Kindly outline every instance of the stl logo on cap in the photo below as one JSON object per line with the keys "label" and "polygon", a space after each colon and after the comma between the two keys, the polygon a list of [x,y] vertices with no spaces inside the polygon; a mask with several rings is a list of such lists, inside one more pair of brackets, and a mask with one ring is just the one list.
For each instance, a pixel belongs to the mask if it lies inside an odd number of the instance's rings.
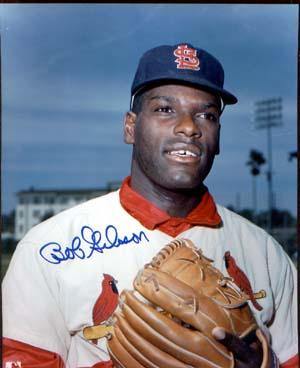
{"label": "stl logo on cap", "polygon": [[199,59],[197,56],[197,50],[196,50],[192,48],[187,45],[179,45],[175,51],[174,50],[174,55],[178,58],[174,61],[177,63],[177,68],[180,69],[188,69],[197,71],[200,70],[200,66],[199,68],[200,63]]}

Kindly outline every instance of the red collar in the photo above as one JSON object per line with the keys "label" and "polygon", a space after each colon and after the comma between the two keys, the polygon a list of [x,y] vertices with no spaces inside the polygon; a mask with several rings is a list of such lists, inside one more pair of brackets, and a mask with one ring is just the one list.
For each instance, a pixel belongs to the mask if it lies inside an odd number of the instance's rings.
{"label": "red collar", "polygon": [[123,182],[120,191],[120,200],[122,207],[142,224],[142,225],[151,230],[158,229],[172,236],[176,236],[182,232],[196,225],[210,227],[219,227],[222,221],[217,211],[213,198],[205,186],[205,191],[198,206],[189,213],[186,218],[170,217],[167,213],[156,207],[150,202],[130,188],[130,177],[127,177]]}

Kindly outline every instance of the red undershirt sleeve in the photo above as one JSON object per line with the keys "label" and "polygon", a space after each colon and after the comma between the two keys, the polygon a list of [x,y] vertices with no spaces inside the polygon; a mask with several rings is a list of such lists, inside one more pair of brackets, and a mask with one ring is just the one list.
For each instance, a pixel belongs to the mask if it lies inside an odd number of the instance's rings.
{"label": "red undershirt sleeve", "polygon": [[7,338],[3,338],[3,367],[20,368],[65,368],[65,364],[59,355],[55,353],[42,349],[14,340]]}
{"label": "red undershirt sleeve", "polygon": [[296,355],[287,361],[280,365],[280,368],[298,368],[299,366],[299,356],[298,354]]}
{"label": "red undershirt sleeve", "polygon": [[[42,349],[32,346],[28,344],[7,338],[3,338],[3,357],[2,359],[3,367],[18,368],[65,368],[65,365],[62,359],[58,354]],[[84,367],[87,368],[113,368],[113,365],[111,361],[97,363],[91,367]]]}

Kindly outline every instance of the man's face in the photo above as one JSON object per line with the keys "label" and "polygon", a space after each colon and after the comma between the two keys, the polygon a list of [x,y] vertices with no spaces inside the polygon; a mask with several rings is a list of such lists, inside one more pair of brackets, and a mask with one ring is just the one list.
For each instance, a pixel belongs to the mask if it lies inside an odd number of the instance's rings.
{"label": "man's face", "polygon": [[190,190],[199,186],[207,176],[212,166],[215,157],[219,149],[219,137],[220,127],[219,120],[220,110],[218,98],[211,94],[198,89],[187,86],[170,84],[153,88],[144,95],[141,111],[136,115],[131,112],[127,114],[125,122],[125,141],[134,145],[133,152],[132,176],[137,173],[153,183],[170,190]]}

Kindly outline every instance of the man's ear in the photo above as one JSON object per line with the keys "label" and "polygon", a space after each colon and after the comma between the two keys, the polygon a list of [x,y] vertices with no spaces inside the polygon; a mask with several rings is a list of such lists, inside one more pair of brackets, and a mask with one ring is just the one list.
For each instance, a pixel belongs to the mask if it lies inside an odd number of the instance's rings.
{"label": "man's ear", "polygon": [[137,116],[134,112],[130,111],[126,113],[124,119],[124,142],[128,144],[134,144],[134,139],[135,125],[137,117]]}
{"label": "man's ear", "polygon": [[216,155],[219,155],[220,153],[220,138],[221,124],[219,124],[219,128],[218,133],[217,140]]}

